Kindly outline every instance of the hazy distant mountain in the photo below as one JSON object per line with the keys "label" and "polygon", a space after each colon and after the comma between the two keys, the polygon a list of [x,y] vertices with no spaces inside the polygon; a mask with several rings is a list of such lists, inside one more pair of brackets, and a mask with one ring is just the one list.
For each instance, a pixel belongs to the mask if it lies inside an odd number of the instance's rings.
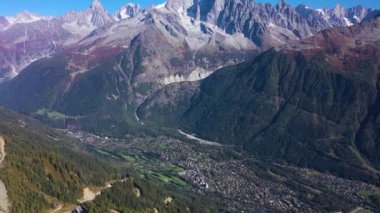
{"label": "hazy distant mountain", "polygon": [[55,18],[39,16],[25,11],[13,17],[0,18],[0,83],[14,77],[24,68],[32,62],[44,57],[49,57],[56,52],[67,46],[75,43],[94,30],[101,27],[111,24],[114,20],[101,5],[98,1],[94,1],[90,8],[82,12],[70,12],[60,17]]}
{"label": "hazy distant mountain", "polygon": [[17,24],[30,23],[42,20],[50,20],[53,18],[51,17],[47,17],[36,14],[31,13],[25,10],[19,13],[14,16],[9,16],[4,18],[7,20],[8,24],[7,26],[1,29],[2,30],[8,29],[10,27]]}
{"label": "hazy distant mountain", "polygon": [[[255,49],[264,50],[274,46],[281,45],[291,41],[308,37],[323,29],[338,26],[348,26],[359,22],[373,11],[363,6],[345,9],[339,5],[332,9],[315,10],[302,5],[294,9],[283,1],[275,6],[268,4],[259,4],[252,1],[222,0],[213,1],[169,0],[165,6],[161,6],[155,10],[167,11],[180,18],[180,27],[188,31],[198,28],[205,34],[210,33],[215,27],[229,34],[240,33],[253,42]],[[0,81],[5,81],[14,77],[24,68],[32,62],[44,57],[48,57],[63,48],[76,43],[93,31],[126,18],[132,18],[143,13],[139,5],[129,3],[121,7],[113,17],[104,9],[98,0],[94,0],[90,8],[82,12],[69,12],[61,17],[53,18],[36,15],[25,11],[13,17],[0,17],[0,46],[2,50],[0,54]],[[179,28],[170,24],[165,28]],[[151,14],[153,10],[145,11],[145,14]]]}

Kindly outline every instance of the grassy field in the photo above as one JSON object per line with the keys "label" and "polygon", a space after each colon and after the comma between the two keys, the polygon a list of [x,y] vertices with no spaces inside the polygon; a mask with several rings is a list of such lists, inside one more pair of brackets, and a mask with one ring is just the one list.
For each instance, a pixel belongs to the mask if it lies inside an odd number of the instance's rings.
{"label": "grassy field", "polygon": [[186,187],[189,185],[177,175],[184,169],[169,163],[165,163],[154,158],[148,157],[142,154],[131,153],[124,151],[121,153],[114,153],[100,149],[96,149],[96,152],[109,159],[117,160],[113,163],[118,164],[117,168],[118,166],[127,170],[133,171],[134,174],[142,179],[153,179],[160,182],[164,184],[173,185],[180,187]]}
{"label": "grassy field", "polygon": [[359,193],[362,197],[367,198],[371,197],[372,196],[380,196],[380,191],[372,191],[366,190],[362,190],[360,191],[359,192]]}
{"label": "grassy field", "polygon": [[34,114],[38,115],[42,115],[42,116],[44,115],[51,119],[56,120],[63,120],[68,118],[72,118],[72,116],[68,116],[58,112],[54,111],[50,111],[47,109],[40,109]]}

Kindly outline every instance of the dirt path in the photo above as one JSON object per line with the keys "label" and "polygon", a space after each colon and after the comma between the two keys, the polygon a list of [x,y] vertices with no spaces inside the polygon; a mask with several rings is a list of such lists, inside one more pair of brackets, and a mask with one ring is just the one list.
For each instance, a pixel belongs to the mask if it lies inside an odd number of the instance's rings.
{"label": "dirt path", "polygon": [[351,213],[361,212],[361,213],[365,212],[363,213],[368,213],[366,212],[370,213],[372,211],[369,211],[360,207],[357,207],[356,209],[350,212]]}
{"label": "dirt path", "polygon": [[48,212],[51,213],[56,213],[60,211],[63,207],[62,203],[61,205],[60,203],[56,208]]}
{"label": "dirt path", "polygon": [[5,158],[5,139],[4,141],[3,137],[0,136],[0,165]]}
{"label": "dirt path", "polygon": [[[8,194],[5,186],[3,182],[0,179],[0,212],[3,213],[9,213],[9,205]],[[4,138],[0,136],[0,164],[2,163],[5,158],[5,142]]]}

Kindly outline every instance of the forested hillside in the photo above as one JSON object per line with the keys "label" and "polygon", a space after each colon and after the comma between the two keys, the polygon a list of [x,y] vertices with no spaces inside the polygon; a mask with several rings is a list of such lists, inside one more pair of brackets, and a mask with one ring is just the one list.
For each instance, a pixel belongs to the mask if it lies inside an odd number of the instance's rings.
{"label": "forested hillside", "polygon": [[44,209],[50,209],[58,201],[76,203],[78,198],[82,197],[83,189],[84,185],[103,185],[105,181],[116,177],[116,170],[104,163],[77,150],[68,145],[72,139],[65,137],[59,133],[43,126],[32,120],[12,112],[0,109],[0,136],[4,138],[6,155],[0,169],[0,178],[6,185],[11,205],[11,212],[40,212]]}

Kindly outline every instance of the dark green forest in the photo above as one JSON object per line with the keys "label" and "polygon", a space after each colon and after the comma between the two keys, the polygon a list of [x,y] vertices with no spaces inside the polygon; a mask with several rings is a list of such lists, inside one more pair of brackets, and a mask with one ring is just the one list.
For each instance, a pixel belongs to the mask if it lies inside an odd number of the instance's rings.
{"label": "dark green forest", "polygon": [[24,117],[20,116],[8,111],[0,110],[0,134],[5,140],[5,146],[6,156],[0,171],[0,179],[5,183],[12,206],[12,212],[40,212],[44,209],[48,209],[52,208],[56,200],[67,202],[76,202],[82,195],[82,188],[86,185],[94,185],[103,186],[105,181],[117,177],[117,171],[105,163],[79,151],[71,149],[64,143],[69,143],[70,139],[66,138],[58,133]]}

